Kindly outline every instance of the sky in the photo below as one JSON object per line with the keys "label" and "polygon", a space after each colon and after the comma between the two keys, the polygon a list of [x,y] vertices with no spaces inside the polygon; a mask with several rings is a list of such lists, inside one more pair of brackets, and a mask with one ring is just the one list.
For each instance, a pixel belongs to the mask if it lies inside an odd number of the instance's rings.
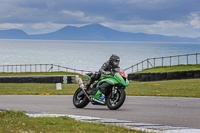
{"label": "sky", "polygon": [[52,32],[69,25],[78,27],[90,24],[97,23],[119,31],[137,33],[160,34],[170,36],[193,37],[191,38],[200,37],[200,0],[0,0],[0,30],[11,29],[21,29],[29,34],[40,34],[45,33]]}

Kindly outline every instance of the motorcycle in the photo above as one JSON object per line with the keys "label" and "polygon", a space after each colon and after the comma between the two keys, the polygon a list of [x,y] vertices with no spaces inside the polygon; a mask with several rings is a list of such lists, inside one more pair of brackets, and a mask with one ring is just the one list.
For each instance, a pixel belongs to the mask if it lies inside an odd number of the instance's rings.
{"label": "motorcycle", "polygon": [[[117,67],[112,75],[105,75],[101,74],[101,76],[97,82],[96,80],[93,84],[93,87],[88,90],[85,90],[84,84],[82,80],[82,79],[79,78],[79,87],[76,91],[73,96],[73,103],[75,107],[79,108],[83,108],[88,105],[89,101],[90,102],[94,105],[107,105],[107,107],[111,110],[116,110],[122,106],[125,100],[126,96],[125,89],[129,84],[129,82],[125,75],[124,71],[122,69],[118,68]],[[95,98],[92,94],[93,91],[97,92],[98,89],[103,90],[104,93],[99,96],[99,99]],[[86,74],[88,80],[90,80],[91,76],[94,73],[90,73]]]}

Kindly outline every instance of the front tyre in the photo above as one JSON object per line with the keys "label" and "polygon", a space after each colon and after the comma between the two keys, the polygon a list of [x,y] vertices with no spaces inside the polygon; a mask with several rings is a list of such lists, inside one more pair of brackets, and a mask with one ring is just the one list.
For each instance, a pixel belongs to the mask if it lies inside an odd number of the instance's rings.
{"label": "front tyre", "polygon": [[78,88],[74,94],[73,97],[73,103],[75,107],[80,108],[84,108],[86,105],[87,107],[87,105],[89,102],[88,97],[87,99],[87,95],[86,97],[81,88]]}
{"label": "front tyre", "polygon": [[111,98],[112,93],[109,94],[106,100],[106,104],[109,109],[112,110],[116,110],[122,106],[125,100],[126,96],[126,94],[124,90],[122,89],[117,89],[117,92],[114,96],[114,98]]}

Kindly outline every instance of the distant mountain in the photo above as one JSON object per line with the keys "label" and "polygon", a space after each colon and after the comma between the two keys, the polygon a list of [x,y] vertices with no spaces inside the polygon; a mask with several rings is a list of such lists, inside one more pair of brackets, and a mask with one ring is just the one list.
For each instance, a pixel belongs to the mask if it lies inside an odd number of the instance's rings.
{"label": "distant mountain", "polygon": [[9,30],[0,30],[0,38],[3,39],[24,39],[28,38],[28,34],[21,30],[15,29],[11,29]]}
{"label": "distant mountain", "polygon": [[15,39],[36,39],[55,40],[87,40],[106,41],[145,41],[164,42],[200,42],[200,38],[191,38],[175,36],[167,36],[155,34],[135,33],[123,32],[117,31],[101,25],[99,24],[90,24],[92,25],[88,25],[81,27],[67,26],[57,31],[45,34],[28,35],[28,34],[21,30],[4,30],[0,31],[0,38]]}

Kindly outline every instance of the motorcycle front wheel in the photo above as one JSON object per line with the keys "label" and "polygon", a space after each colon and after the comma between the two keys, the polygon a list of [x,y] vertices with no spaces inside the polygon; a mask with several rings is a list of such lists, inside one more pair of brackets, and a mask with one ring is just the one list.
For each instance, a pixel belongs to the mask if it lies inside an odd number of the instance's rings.
{"label": "motorcycle front wheel", "polygon": [[88,106],[86,105],[90,102],[89,101],[87,97],[83,92],[81,88],[78,88],[74,94],[73,97],[73,103],[75,107],[80,108],[84,108],[86,106]]}
{"label": "motorcycle front wheel", "polygon": [[122,106],[125,100],[126,96],[126,94],[124,90],[122,89],[117,89],[117,93],[115,95],[114,93],[114,98],[111,98],[112,94],[111,92],[106,99],[106,103],[107,107],[111,110],[116,110]]}

